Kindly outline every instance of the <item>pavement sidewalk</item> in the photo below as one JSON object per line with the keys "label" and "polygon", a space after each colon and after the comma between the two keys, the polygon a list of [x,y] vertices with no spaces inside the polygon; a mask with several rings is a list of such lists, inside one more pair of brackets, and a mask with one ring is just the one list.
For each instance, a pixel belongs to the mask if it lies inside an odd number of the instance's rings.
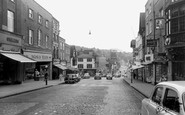
{"label": "pavement sidewalk", "polygon": [[154,87],[155,86],[149,83],[142,82],[141,80],[135,80],[135,78],[131,84],[131,78],[129,77],[124,77],[124,79],[128,84],[141,93],[146,97],[149,97],[151,93],[152,89],[153,90]]}
{"label": "pavement sidewalk", "polygon": [[3,98],[16,95],[32,91],[41,89],[49,87],[56,85],[58,85],[64,83],[64,80],[48,80],[48,85],[45,84],[45,81],[41,80],[39,81],[29,80],[31,81],[26,81],[21,84],[15,85],[6,85],[0,86],[0,99]]}

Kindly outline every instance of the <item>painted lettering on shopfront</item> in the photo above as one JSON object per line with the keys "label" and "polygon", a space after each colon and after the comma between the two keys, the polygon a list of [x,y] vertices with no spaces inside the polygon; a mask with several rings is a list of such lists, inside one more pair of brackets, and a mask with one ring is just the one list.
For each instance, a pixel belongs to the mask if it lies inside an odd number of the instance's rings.
{"label": "painted lettering on shopfront", "polygon": [[23,54],[29,57],[34,60],[39,61],[52,61],[52,55],[50,54],[46,54],[34,53],[26,52]]}
{"label": "painted lettering on shopfront", "polygon": [[19,40],[13,38],[7,37],[7,40],[8,42],[19,43]]}

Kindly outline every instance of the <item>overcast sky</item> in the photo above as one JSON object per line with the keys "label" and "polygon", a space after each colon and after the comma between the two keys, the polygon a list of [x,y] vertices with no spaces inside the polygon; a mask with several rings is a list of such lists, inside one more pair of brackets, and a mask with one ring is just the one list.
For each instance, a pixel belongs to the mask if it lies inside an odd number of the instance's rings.
{"label": "overcast sky", "polygon": [[[140,12],[145,12],[145,5],[148,0],[35,0],[55,17],[60,23],[60,36],[65,39],[67,44],[72,45],[77,45],[91,48],[95,47],[101,49],[119,49],[128,52],[132,52],[132,49],[130,47],[130,41],[136,37],[138,32],[139,26],[139,16]],[[89,35],[89,31],[91,31],[91,35]]]}

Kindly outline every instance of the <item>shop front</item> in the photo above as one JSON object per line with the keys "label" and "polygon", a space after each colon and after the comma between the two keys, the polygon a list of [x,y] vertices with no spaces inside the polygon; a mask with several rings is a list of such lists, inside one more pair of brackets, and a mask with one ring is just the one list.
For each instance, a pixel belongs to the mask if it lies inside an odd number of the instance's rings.
{"label": "shop front", "polygon": [[145,56],[145,62],[142,63],[143,66],[144,64],[144,71],[143,69],[144,73],[144,81],[148,83],[154,83],[154,74],[153,76],[154,72],[153,69],[154,71],[154,62],[153,64],[154,59],[154,55],[152,54],[148,54],[146,55]]}
{"label": "shop front", "polygon": [[[36,51],[32,52],[24,51],[24,55],[36,61],[36,62],[35,66],[31,65],[27,65],[26,68],[26,76],[30,76],[28,75],[32,74],[34,80],[40,80],[44,79],[44,74],[47,73],[48,73],[49,79],[52,79],[52,55],[48,53],[34,52]],[[38,74],[38,75],[35,74],[39,73]]]}
{"label": "shop front", "polygon": [[67,66],[66,68],[65,63],[61,63],[58,61],[54,61],[53,66],[53,70],[52,75],[53,73],[52,79],[59,79],[62,74],[62,76],[66,75]]}
{"label": "shop front", "polygon": [[168,78],[174,81],[180,81],[185,80],[185,48],[181,47],[183,48],[174,48],[169,51],[170,58],[169,63],[169,73],[171,73],[171,76]]}
{"label": "shop front", "polygon": [[15,34],[5,31],[0,30],[0,66],[0,84],[18,84],[22,83],[23,80],[24,82],[25,70],[24,66],[27,64],[33,64],[34,66],[35,61],[21,54],[22,38],[22,36],[20,35]]}

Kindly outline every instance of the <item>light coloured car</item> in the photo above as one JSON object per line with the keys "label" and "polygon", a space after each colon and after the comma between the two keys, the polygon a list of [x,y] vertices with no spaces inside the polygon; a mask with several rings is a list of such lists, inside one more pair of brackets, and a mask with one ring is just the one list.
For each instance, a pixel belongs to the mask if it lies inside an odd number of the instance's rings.
{"label": "light coloured car", "polygon": [[108,80],[112,80],[113,76],[112,78],[112,74],[107,74],[106,79]]}
{"label": "light coloured car", "polygon": [[101,80],[101,74],[100,73],[96,73],[94,77],[95,81],[97,79]]}
{"label": "light coloured car", "polygon": [[85,73],[82,78],[85,79],[89,79],[90,78],[90,74],[89,73]]}
{"label": "light coloured car", "polygon": [[141,115],[185,115],[185,81],[169,81],[165,82],[161,82],[155,86],[154,90],[152,92],[150,97],[142,100]]}

